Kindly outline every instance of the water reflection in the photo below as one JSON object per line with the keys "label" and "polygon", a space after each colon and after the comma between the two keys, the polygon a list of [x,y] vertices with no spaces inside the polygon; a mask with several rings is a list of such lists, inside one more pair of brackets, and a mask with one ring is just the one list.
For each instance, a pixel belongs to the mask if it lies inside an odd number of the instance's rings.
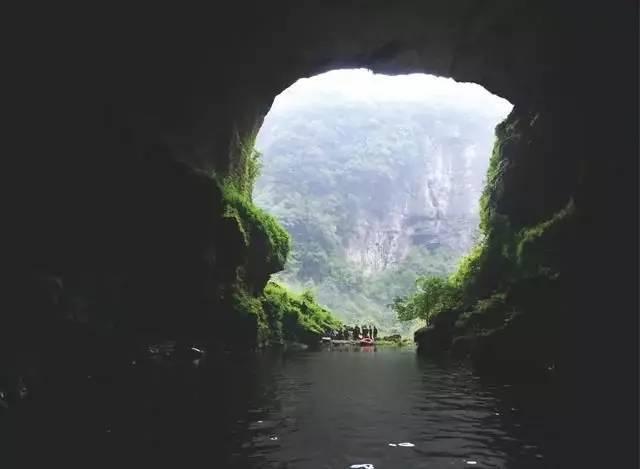
{"label": "water reflection", "polygon": [[15,447],[24,459],[34,453],[28,448],[39,447],[53,461],[68,460],[71,454],[79,460],[119,464],[125,454],[129,465],[141,460],[141,467],[164,466],[174,460],[179,468],[191,464],[224,468],[346,468],[369,464],[377,469],[392,468],[512,467],[517,468],[552,467],[544,436],[553,437],[543,419],[548,388],[507,386],[478,379],[467,368],[418,359],[412,349],[361,347],[335,347],[314,352],[290,353],[265,352],[234,359],[213,356],[203,358],[198,362],[139,362],[114,376],[95,376],[78,383],[74,390],[54,395],[11,430],[17,441]]}
{"label": "water reflection", "polygon": [[[311,467],[345,468],[369,463],[377,468],[396,467],[426,468],[475,466],[480,467],[547,467],[541,442],[544,430],[530,427],[531,421],[519,421],[518,410],[503,395],[509,389],[484,384],[466,368],[421,360],[410,350],[379,349],[341,346],[321,351],[287,356],[273,364],[268,383],[260,383],[270,394],[269,403],[261,417],[264,423],[247,425],[248,435],[238,435],[242,440],[245,460],[259,467]],[[528,427],[528,436],[513,430]],[[267,443],[266,436],[278,435]]]}

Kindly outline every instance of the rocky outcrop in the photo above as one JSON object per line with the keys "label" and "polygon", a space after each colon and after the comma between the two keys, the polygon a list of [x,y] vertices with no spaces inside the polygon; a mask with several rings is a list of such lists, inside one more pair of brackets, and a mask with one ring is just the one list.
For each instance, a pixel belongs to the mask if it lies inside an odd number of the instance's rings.
{"label": "rocky outcrop", "polygon": [[[554,312],[568,308],[571,300],[561,286],[577,281],[569,266],[577,263],[578,254],[572,241],[579,235],[577,220],[579,211],[572,200],[579,183],[580,154],[565,159],[558,172],[565,177],[544,177],[545,169],[550,163],[552,152],[547,138],[549,130],[549,116],[542,113],[523,112],[516,108],[496,130],[497,137],[481,202],[481,224],[483,240],[471,264],[462,267],[469,270],[458,273],[464,296],[464,308],[436,316],[432,321],[432,334],[444,337],[441,350],[449,350],[458,357],[469,356],[479,368],[512,372],[516,369],[545,370],[553,367],[559,356],[557,329],[544,327],[554,323]],[[439,316],[454,317],[454,327]],[[430,348],[420,347],[430,354]]]}
{"label": "rocky outcrop", "polygon": [[[76,288],[86,292],[108,282],[115,302],[125,295],[148,299],[159,291],[174,298],[155,302],[161,310],[184,309],[183,298],[205,281],[214,284],[233,271],[234,260],[219,262],[214,270],[205,266],[199,251],[215,252],[218,259],[236,255],[233,241],[217,236],[223,223],[208,214],[218,213],[215,191],[195,178],[172,176],[184,172],[166,159],[185,161],[192,167],[225,173],[235,155],[230,142],[257,126],[276,94],[298,78],[334,68],[366,66],[380,72],[401,73],[416,71],[447,75],[462,81],[474,81],[523,108],[554,108],[550,85],[568,83],[570,66],[581,71],[583,55],[566,53],[558,68],[553,68],[555,50],[573,51],[574,44],[553,35],[554,28],[547,28],[548,19],[564,12],[539,2],[412,2],[354,2],[318,2],[266,4],[230,3],[215,17],[156,6],[156,22],[142,21],[131,8],[125,15],[115,10],[108,31],[119,30],[116,38],[96,25],[81,31],[63,20],[24,25],[24,34],[48,40],[25,46],[30,66],[46,67],[55,56],[57,74],[44,74],[26,64],[10,68],[18,99],[6,105],[22,128],[13,134],[21,139],[4,174],[12,174],[7,188],[20,203],[7,213],[8,242],[6,272],[22,268],[63,275],[68,285],[70,276],[81,277]],[[534,202],[555,177],[558,181],[576,174],[571,154],[591,154],[588,145],[572,150],[570,142],[584,139],[583,113],[557,106],[557,112],[568,111],[577,121],[567,129],[568,140],[555,133],[555,151],[538,152],[521,165],[504,187],[512,195],[503,199],[524,217],[540,216]],[[587,213],[604,214],[594,193],[602,194],[595,155],[581,171],[587,177],[576,201],[588,205]],[[400,244],[382,227],[372,228],[373,243]],[[574,38],[587,28],[564,17],[562,30],[575,29]],[[143,264],[152,273],[140,288],[122,278],[145,278]],[[67,43],[60,34],[63,30],[80,38],[84,40]],[[148,151],[157,142],[165,142],[167,151]],[[227,25],[243,24],[230,34]],[[515,202],[530,193],[528,203]],[[527,162],[543,162],[531,170]],[[157,252],[171,255],[162,261]]]}
{"label": "rocky outcrop", "polygon": [[478,175],[486,172],[486,165],[475,164],[475,174],[467,170],[472,164],[473,146],[451,147],[442,142],[432,142],[424,151],[423,168],[415,168],[417,175],[406,180],[392,181],[389,187],[377,187],[378,196],[385,201],[383,207],[376,206],[376,212],[372,213],[365,207],[352,220],[353,225],[352,234],[346,241],[345,253],[348,259],[368,274],[381,271],[404,260],[413,245],[430,249],[442,248],[447,251],[461,254],[470,250],[473,244],[478,225],[477,202],[482,189],[482,180]]}
{"label": "rocky outcrop", "polygon": [[[255,187],[256,202],[279,218],[290,231],[298,249],[305,252],[314,250],[348,260],[351,267],[368,276],[402,264],[411,250],[440,251],[459,257],[471,249],[478,226],[478,202],[482,189],[492,143],[494,125],[505,117],[511,107],[508,102],[470,86],[460,85],[456,93],[444,79],[432,77],[411,81],[406,78],[398,80],[398,86],[411,85],[416,90],[434,88],[419,97],[389,96],[388,79],[362,70],[344,74],[338,71],[307,80],[301,80],[279,96],[266,118],[256,141],[263,167]],[[356,77],[363,82],[362,87],[380,92],[381,96],[364,97],[350,94],[337,84]],[[304,266],[303,271],[318,270]]]}

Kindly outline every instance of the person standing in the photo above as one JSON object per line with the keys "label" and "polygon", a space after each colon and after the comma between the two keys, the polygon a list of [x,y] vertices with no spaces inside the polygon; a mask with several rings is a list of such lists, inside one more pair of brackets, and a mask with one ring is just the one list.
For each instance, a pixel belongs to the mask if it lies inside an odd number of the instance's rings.
{"label": "person standing", "polygon": [[358,325],[356,324],[355,328],[354,326],[353,338],[354,340],[358,340],[360,337],[360,329]]}
{"label": "person standing", "polygon": [[377,328],[374,324],[373,329],[373,339],[376,340],[377,340],[378,332]]}

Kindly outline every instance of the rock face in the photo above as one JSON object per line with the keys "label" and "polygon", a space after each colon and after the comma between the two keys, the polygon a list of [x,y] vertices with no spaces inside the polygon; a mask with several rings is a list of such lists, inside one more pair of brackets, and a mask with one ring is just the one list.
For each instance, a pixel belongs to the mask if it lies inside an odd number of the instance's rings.
{"label": "rock face", "polygon": [[[564,368],[575,368],[580,376],[592,376],[587,368],[598,362],[593,337],[607,343],[610,356],[638,357],[632,347],[637,329],[634,262],[637,257],[637,148],[625,136],[637,134],[633,95],[637,89],[636,49],[625,55],[636,42],[625,27],[637,17],[636,12],[619,10],[616,2],[573,5],[538,1],[354,1],[346,2],[325,1],[291,2],[227,2],[206,13],[155,4],[152,11],[133,8],[86,12],[83,21],[61,7],[14,15],[9,34],[16,41],[5,63],[8,97],[2,108],[10,116],[3,187],[8,208],[3,213],[3,285],[11,294],[2,296],[3,333],[15,344],[29,307],[18,292],[33,291],[36,277],[54,275],[86,297],[105,290],[98,307],[107,317],[134,310],[154,320],[154,306],[162,307],[164,324],[175,325],[203,310],[216,317],[202,299],[214,294],[218,276],[234,271],[235,260],[248,254],[226,237],[213,190],[202,186],[200,177],[180,177],[181,170],[166,161],[166,152],[148,151],[158,141],[168,145],[170,160],[182,160],[192,167],[225,173],[237,155],[230,144],[238,133],[244,136],[260,122],[276,94],[300,78],[331,69],[362,66],[386,73],[427,72],[475,82],[507,99],[523,112],[543,109],[551,114],[553,131],[542,175],[551,176],[566,165],[578,181],[574,199],[581,221],[571,248],[582,255],[570,258],[568,292],[572,301],[565,305],[563,319],[571,325],[572,349],[582,353],[568,356]],[[615,367],[600,367],[598,383],[586,378],[576,395],[598,386],[635,396],[634,386],[622,385]],[[623,428],[616,412],[609,410],[601,428]],[[207,268],[207,251],[230,261],[216,261],[219,269]],[[43,322],[49,320],[48,308],[37,308]],[[615,312],[615,320],[600,321],[604,312]],[[509,209],[524,214],[533,208],[528,205]],[[159,291],[171,301],[152,299]],[[548,177],[536,179],[547,185]]]}
{"label": "rock face", "polygon": [[[425,146],[425,156],[422,167],[412,168],[415,176],[406,184],[405,191],[397,189],[401,181],[393,181],[387,192],[378,186],[371,188],[385,204],[375,208],[378,216],[365,208],[353,217],[354,233],[346,242],[345,254],[349,260],[362,268],[365,273],[379,272],[404,260],[412,245],[427,248],[443,248],[461,255],[472,247],[479,219],[477,206],[482,187],[482,180],[477,176],[486,172],[487,158],[483,158],[485,163],[472,161],[476,155],[473,145],[452,148],[442,143],[429,141]],[[474,174],[468,169],[473,166],[478,172]]]}
{"label": "rock face", "polygon": [[511,107],[509,103],[474,85],[454,83],[443,78],[406,76],[393,79],[363,70],[336,71],[300,81],[278,96],[257,136],[256,145],[261,154],[261,171],[254,190],[255,203],[276,217],[292,234],[292,254],[279,279],[294,289],[313,288],[320,300],[347,321],[373,321],[387,333],[406,331],[407,325],[400,324],[388,306],[396,296],[404,296],[414,290],[416,277],[427,274],[448,276],[459,259],[471,249],[478,227],[479,200],[491,151],[495,125],[507,115]]}
{"label": "rock face", "polygon": [[[542,174],[551,177],[566,164],[578,181],[574,196],[580,224],[567,247],[579,255],[568,257],[566,299],[553,326],[566,341],[559,354],[567,388],[569,420],[580,424],[562,444],[570,459],[561,467],[638,467],[624,458],[629,448],[637,459],[635,427],[637,384],[624,370],[637,370],[637,125],[637,6],[632,2],[569,2],[478,0],[392,1],[381,0],[244,2],[220,2],[199,12],[174,3],[137,9],[130,3],[97,10],[92,2],[71,11],[59,4],[7,14],[10,43],[3,65],[6,121],[3,160],[2,276],[0,362],[23,368],[15,350],[35,351],[22,338],[38,343],[39,334],[55,336],[50,348],[41,348],[41,358],[60,357],[66,364],[78,361],[63,333],[47,327],[57,308],[32,303],[39,277],[57,276],[81,298],[105,291],[97,305],[107,318],[134,311],[155,321],[154,306],[161,306],[163,322],[173,327],[204,311],[207,317],[222,318],[225,311],[208,308],[204,298],[215,295],[218,276],[226,276],[248,252],[233,238],[228,238],[212,192],[200,185],[200,178],[179,176],[181,171],[165,161],[166,154],[148,150],[158,142],[168,144],[171,159],[185,161],[192,167],[225,173],[238,153],[230,150],[234,138],[256,128],[276,95],[298,79],[336,68],[368,67],[387,73],[425,72],[478,83],[513,103],[521,112],[543,110],[551,115],[550,147]],[[218,269],[207,268],[206,252],[216,252]],[[510,208],[525,215],[532,205]],[[172,301],[153,299],[158,291]],[[544,187],[549,178],[537,178]]]}
{"label": "rock face", "polygon": [[[329,80],[347,80],[348,73],[334,72],[314,79],[301,81],[280,96],[266,118],[257,139],[257,146],[261,153],[262,170],[254,191],[257,204],[276,216],[293,233],[294,249],[305,252],[313,248],[312,243],[319,243],[327,256],[336,255],[347,259],[352,266],[368,276],[403,262],[412,248],[442,249],[460,256],[471,248],[478,225],[479,200],[490,155],[495,125],[505,117],[510,107],[505,101],[462,85],[456,93],[449,82],[446,91],[423,98],[365,97],[350,95],[348,89],[324,83]],[[351,71],[348,76],[372,87],[383,86],[380,78],[363,71]],[[443,80],[429,78],[419,84],[425,87],[444,87]],[[469,105],[452,104],[457,92],[459,98],[473,100]],[[479,102],[485,103],[489,110],[481,108]]]}

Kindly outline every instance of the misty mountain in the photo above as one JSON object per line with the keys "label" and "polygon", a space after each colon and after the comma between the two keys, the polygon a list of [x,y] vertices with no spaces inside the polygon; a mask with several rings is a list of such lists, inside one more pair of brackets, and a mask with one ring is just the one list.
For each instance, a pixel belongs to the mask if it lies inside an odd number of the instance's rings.
{"label": "misty mountain", "polygon": [[416,277],[426,274],[447,275],[453,270],[457,261],[473,246],[479,221],[478,203],[494,138],[494,127],[506,114],[504,109],[465,106],[458,100],[437,99],[393,100],[388,97],[370,98],[316,89],[303,100],[300,90],[286,101],[283,94],[265,119],[255,146],[262,154],[262,170],[254,189],[254,202],[274,215],[291,234],[294,246],[285,270],[277,279],[296,291],[311,287],[320,301],[349,323],[373,322],[385,333],[406,332],[387,307],[394,297],[412,292]]}

